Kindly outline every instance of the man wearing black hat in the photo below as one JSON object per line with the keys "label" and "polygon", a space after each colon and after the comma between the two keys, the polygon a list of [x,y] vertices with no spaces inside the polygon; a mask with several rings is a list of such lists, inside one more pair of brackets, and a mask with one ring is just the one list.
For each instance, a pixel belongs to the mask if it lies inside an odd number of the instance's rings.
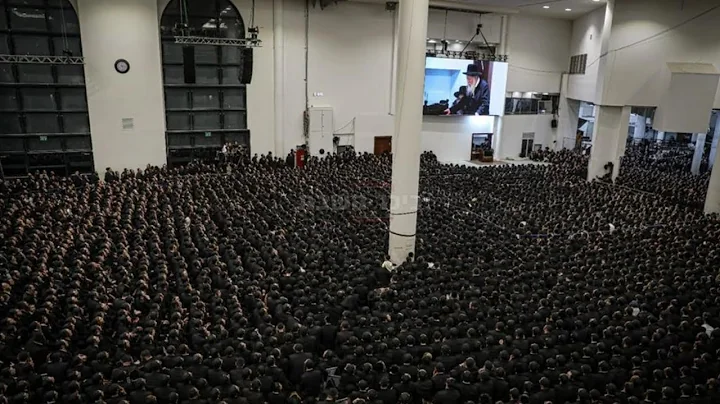
{"label": "man wearing black hat", "polygon": [[462,100],[445,111],[446,115],[456,114],[469,115],[489,115],[490,91],[490,87],[487,81],[484,77],[479,65],[474,63],[468,65],[467,70],[465,73],[467,80],[467,96],[462,98]]}
{"label": "man wearing black hat", "polygon": [[454,107],[463,102],[463,100],[467,94],[467,86],[460,86],[459,90],[458,91],[454,93],[455,100],[453,102],[452,107]]}

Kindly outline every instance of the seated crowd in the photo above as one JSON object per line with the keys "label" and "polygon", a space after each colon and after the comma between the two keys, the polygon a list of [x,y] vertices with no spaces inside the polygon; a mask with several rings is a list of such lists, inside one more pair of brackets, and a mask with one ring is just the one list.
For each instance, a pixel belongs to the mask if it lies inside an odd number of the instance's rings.
{"label": "seated crowd", "polygon": [[581,158],[565,152],[551,155],[552,165],[477,168],[438,164],[432,153],[422,155],[416,254],[397,267],[386,261],[391,156],[343,154],[312,161],[303,169],[289,168],[284,159],[268,157],[238,158],[222,166],[195,164],[179,169],[157,168],[106,174],[107,181],[76,176],[65,179],[45,173],[2,183],[0,202],[0,403],[249,403],[457,404],[476,403],[719,403],[720,347],[720,219],[658,195],[583,180]]}
{"label": "seated crowd", "polygon": [[[683,149],[678,146],[662,149],[651,143],[629,144],[621,161],[620,172],[615,184],[646,192],[656,194],[664,197],[671,203],[702,209],[709,184],[711,171],[708,167],[708,159],[709,153],[705,152],[705,157],[701,165],[699,175],[693,175],[690,168],[693,156],[692,151]],[[574,152],[567,150],[556,152],[549,149],[534,151],[531,156],[533,160],[576,167],[577,174],[582,177],[586,177],[589,155]]]}

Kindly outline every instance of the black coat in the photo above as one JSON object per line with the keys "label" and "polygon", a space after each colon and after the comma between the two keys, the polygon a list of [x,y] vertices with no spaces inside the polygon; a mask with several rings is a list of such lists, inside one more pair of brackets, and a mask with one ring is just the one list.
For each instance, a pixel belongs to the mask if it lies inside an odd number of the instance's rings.
{"label": "black coat", "polygon": [[378,395],[378,399],[383,402],[383,404],[396,404],[400,394],[398,391],[391,387],[386,389],[381,389],[377,391]]}
{"label": "black coat", "polygon": [[303,373],[304,373],[305,361],[309,359],[312,359],[312,355],[308,353],[295,353],[290,355],[288,365],[288,374],[290,382],[296,385],[300,383]]}
{"label": "black coat", "polygon": [[300,386],[300,391],[302,391],[304,397],[315,397],[319,396],[323,389],[324,378],[322,372],[319,370],[314,370],[303,373],[301,377]]}
{"label": "black coat", "polygon": [[450,109],[451,114],[474,115],[489,115],[490,97],[490,87],[488,83],[485,79],[481,78],[472,96],[466,96],[458,103],[452,107]]}
{"label": "black coat", "polygon": [[432,400],[433,404],[456,404],[460,402],[461,396],[460,392],[454,389],[446,389],[440,391],[436,394]]}

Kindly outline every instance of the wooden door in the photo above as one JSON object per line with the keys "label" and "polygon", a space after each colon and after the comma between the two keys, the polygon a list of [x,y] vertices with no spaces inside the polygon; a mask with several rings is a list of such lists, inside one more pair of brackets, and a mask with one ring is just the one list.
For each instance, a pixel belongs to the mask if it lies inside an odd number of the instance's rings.
{"label": "wooden door", "polygon": [[392,149],[392,136],[381,136],[374,138],[374,154],[379,155],[386,153],[391,153]]}

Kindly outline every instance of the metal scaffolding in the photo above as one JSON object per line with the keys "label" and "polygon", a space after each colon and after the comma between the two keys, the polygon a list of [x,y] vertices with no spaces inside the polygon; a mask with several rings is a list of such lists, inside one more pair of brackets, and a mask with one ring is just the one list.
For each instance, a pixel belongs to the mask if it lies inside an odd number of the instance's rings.
{"label": "metal scaffolding", "polygon": [[220,38],[189,36],[175,36],[175,44],[196,45],[228,46],[250,48],[260,47],[262,41],[257,39],[248,39]]}
{"label": "metal scaffolding", "polygon": [[18,64],[45,64],[56,65],[61,64],[80,65],[84,64],[84,58],[79,56],[56,56],[34,55],[10,55],[0,54],[0,63],[5,64],[9,63]]}

